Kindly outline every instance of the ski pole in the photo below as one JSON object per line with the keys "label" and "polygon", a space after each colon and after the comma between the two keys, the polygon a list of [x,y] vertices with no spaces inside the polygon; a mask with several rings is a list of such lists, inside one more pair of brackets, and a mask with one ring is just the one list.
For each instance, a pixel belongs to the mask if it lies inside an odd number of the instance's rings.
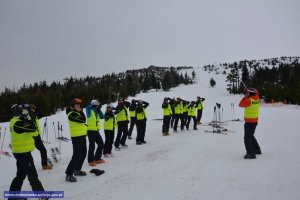
{"label": "ski pole", "polygon": [[3,135],[3,138],[1,146],[1,153],[3,148],[6,132],[6,127],[5,127]]}
{"label": "ski pole", "polygon": [[55,137],[55,141],[57,141],[56,131],[55,126],[55,122],[53,122],[53,126]]}
{"label": "ski pole", "polygon": [[246,84],[242,81],[244,80],[241,80],[241,82],[246,90],[247,87]]}
{"label": "ski pole", "polygon": [[235,112],[234,103],[233,104],[233,110],[234,122],[236,120],[235,116]]}

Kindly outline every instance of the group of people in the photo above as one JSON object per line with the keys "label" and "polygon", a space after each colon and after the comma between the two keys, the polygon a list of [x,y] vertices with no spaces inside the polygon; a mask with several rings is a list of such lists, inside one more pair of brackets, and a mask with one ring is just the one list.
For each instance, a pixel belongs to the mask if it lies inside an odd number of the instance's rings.
{"label": "group of people", "polygon": [[[118,99],[118,103],[116,107],[114,107],[110,104],[107,105],[105,114],[102,113],[101,108],[102,106],[98,100],[92,100],[90,104],[86,108],[86,116],[83,112],[82,105],[82,100],[75,97],[72,101],[71,106],[66,111],[68,118],[71,138],[73,146],[73,155],[65,173],[66,173],[66,181],[71,182],[76,182],[77,180],[74,176],[85,176],[87,173],[81,170],[83,164],[87,153],[86,140],[86,134],[88,137],[89,142],[88,157],[88,162],[91,167],[106,162],[102,157],[108,158],[113,156],[112,149],[114,145],[116,151],[120,151],[123,148],[129,147],[126,143],[127,138],[132,140],[132,132],[134,125],[136,125],[137,133],[136,144],[139,145],[146,143],[145,138],[147,116],[146,109],[150,103],[140,100],[132,100],[131,103],[121,98]],[[103,119],[103,123],[105,139],[105,143],[104,143],[99,131],[101,126],[101,119]],[[115,128],[117,128],[117,135],[115,139]],[[130,121],[130,128],[128,131],[128,125]],[[97,144],[97,148],[95,151],[95,144]]]}
{"label": "group of people", "polygon": [[179,97],[175,99],[167,98],[169,97],[164,98],[162,105],[163,115],[163,121],[162,132],[163,136],[168,136],[169,134],[169,127],[173,128],[174,132],[178,132],[178,123],[180,119],[180,129],[183,130],[185,129],[189,130],[189,126],[192,118],[194,124],[192,129],[197,130],[197,125],[201,124],[201,120],[203,109],[203,101],[205,101],[205,98],[202,98],[198,96],[196,100],[197,101],[191,101],[191,102],[184,100]]}
{"label": "group of people", "polygon": [[[116,108],[108,103],[104,115],[101,110],[101,103],[97,100],[92,100],[86,108],[86,115],[83,111],[82,104],[82,100],[78,98],[74,98],[71,103],[70,107],[66,109],[73,148],[73,154],[65,172],[67,182],[77,182],[76,176],[86,176],[86,172],[81,170],[87,154],[86,135],[89,141],[88,156],[87,160],[90,166],[94,166],[106,162],[102,157],[108,158],[113,156],[112,151],[113,145],[117,151],[128,147],[126,143],[126,139],[132,139],[132,133],[135,125],[137,130],[136,145],[146,144],[145,138],[147,115],[146,109],[150,103],[140,100],[125,101],[123,98],[119,98]],[[45,191],[39,179],[31,153],[35,147],[40,151],[42,168],[45,170],[51,170],[52,166],[48,164],[47,151],[41,139],[40,134],[41,131],[37,115],[37,107],[32,104],[26,104],[20,105],[14,104],[12,108],[13,117],[10,121],[11,143],[12,151],[17,163],[17,175],[13,180],[10,187],[10,191],[21,191],[22,185],[24,180],[27,176],[33,191]],[[162,104],[163,116],[163,121],[162,132],[163,136],[169,135],[169,129],[171,126],[176,133],[180,119],[180,130],[189,129],[190,120],[193,119],[193,128],[197,131],[197,125],[201,124],[201,120],[203,108],[203,102],[206,98],[197,97],[197,100],[189,102],[180,98],[172,99],[165,97]],[[260,147],[254,135],[258,120],[259,108],[260,100],[256,89],[250,88],[245,90],[245,95],[238,106],[245,107],[244,118],[245,120],[244,131],[245,129],[244,140],[246,151],[245,159],[255,159],[257,154],[261,154]],[[101,119],[103,119],[105,142],[103,140],[99,132],[101,125]],[[117,137],[114,136],[117,127]],[[97,143],[97,150],[94,149]],[[128,130],[129,121],[130,125]]]}

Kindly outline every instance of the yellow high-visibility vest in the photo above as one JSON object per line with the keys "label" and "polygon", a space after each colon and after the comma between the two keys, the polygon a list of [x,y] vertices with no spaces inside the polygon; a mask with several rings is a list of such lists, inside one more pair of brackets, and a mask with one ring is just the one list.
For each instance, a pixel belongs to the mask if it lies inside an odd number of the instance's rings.
{"label": "yellow high-visibility vest", "polygon": [[169,103],[167,108],[163,108],[163,114],[164,116],[168,116],[172,115],[172,111],[171,106]]}
{"label": "yellow high-visibility vest", "polygon": [[13,153],[24,153],[33,151],[35,148],[35,146],[33,136],[34,132],[27,132],[19,134],[14,131],[14,126],[16,122],[21,121],[21,120],[15,117],[10,120],[11,144]]}
{"label": "yellow high-visibility vest", "polygon": [[259,100],[255,100],[251,98],[249,98],[251,102],[251,105],[247,107],[245,107],[244,118],[258,118],[259,112],[259,106],[260,102]]}
{"label": "yellow high-visibility vest", "polygon": [[114,130],[115,126],[116,126],[115,122],[115,118],[113,117],[111,117],[107,120],[104,119],[104,130]]}
{"label": "yellow high-visibility vest", "polygon": [[[71,137],[78,137],[80,136],[87,135],[87,126],[83,123],[74,122],[68,119],[69,126],[70,132]],[[75,111],[71,111],[68,115],[68,118],[70,114],[74,112]]]}
{"label": "yellow high-visibility vest", "polygon": [[100,121],[100,117],[98,116],[96,116],[96,114],[94,110],[92,108],[91,111],[91,116],[87,118],[87,123],[88,127],[87,130],[94,131],[99,131],[100,129],[101,122]]}

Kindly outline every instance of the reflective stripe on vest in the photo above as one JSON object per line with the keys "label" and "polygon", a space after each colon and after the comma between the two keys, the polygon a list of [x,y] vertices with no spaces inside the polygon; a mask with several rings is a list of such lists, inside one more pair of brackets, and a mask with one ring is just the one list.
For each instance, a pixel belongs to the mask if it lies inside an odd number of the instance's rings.
{"label": "reflective stripe on vest", "polygon": [[114,117],[111,117],[107,120],[104,119],[104,130],[114,130],[115,125],[115,121]]}
{"label": "reflective stripe on vest", "polygon": [[137,120],[142,120],[147,118],[146,111],[143,107],[143,111],[141,113],[137,113],[136,116],[137,116]]}
{"label": "reflective stripe on vest", "polygon": [[245,107],[244,118],[258,118],[259,110],[259,105],[260,101],[259,100],[255,100],[251,98],[248,99],[251,101],[251,105],[247,107]]}
{"label": "reflective stripe on vest", "polygon": [[163,108],[163,114],[164,116],[168,116],[172,115],[172,111],[171,106],[169,103],[167,108]]}
{"label": "reflective stripe on vest", "polygon": [[116,116],[116,119],[118,122],[123,121],[127,121],[128,120],[127,111],[125,106]]}
{"label": "reflective stripe on vest", "polygon": [[88,124],[87,130],[96,131],[100,130],[100,118],[98,114],[97,116],[95,112],[92,108],[91,111],[91,116],[87,118],[87,126]]}
{"label": "reflective stripe on vest", "polygon": [[[68,120],[70,132],[71,137],[78,137],[80,136],[87,135],[87,126],[85,124],[71,121],[72,120]],[[73,111],[69,113],[68,116],[69,118],[69,116]]]}
{"label": "reflective stripe on vest", "polygon": [[14,131],[14,126],[17,121],[21,121],[21,120],[15,117],[10,120],[11,144],[13,153],[24,153],[33,151],[35,147],[33,136],[34,133],[32,132],[27,132],[19,134]]}

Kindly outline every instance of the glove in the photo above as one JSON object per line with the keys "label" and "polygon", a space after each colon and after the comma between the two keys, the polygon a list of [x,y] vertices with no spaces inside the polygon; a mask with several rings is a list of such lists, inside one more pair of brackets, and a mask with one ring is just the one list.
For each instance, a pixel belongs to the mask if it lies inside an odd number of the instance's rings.
{"label": "glove", "polygon": [[29,110],[23,109],[22,108],[22,112],[20,114],[20,118],[26,120],[30,121],[31,119],[31,117],[28,111]]}

